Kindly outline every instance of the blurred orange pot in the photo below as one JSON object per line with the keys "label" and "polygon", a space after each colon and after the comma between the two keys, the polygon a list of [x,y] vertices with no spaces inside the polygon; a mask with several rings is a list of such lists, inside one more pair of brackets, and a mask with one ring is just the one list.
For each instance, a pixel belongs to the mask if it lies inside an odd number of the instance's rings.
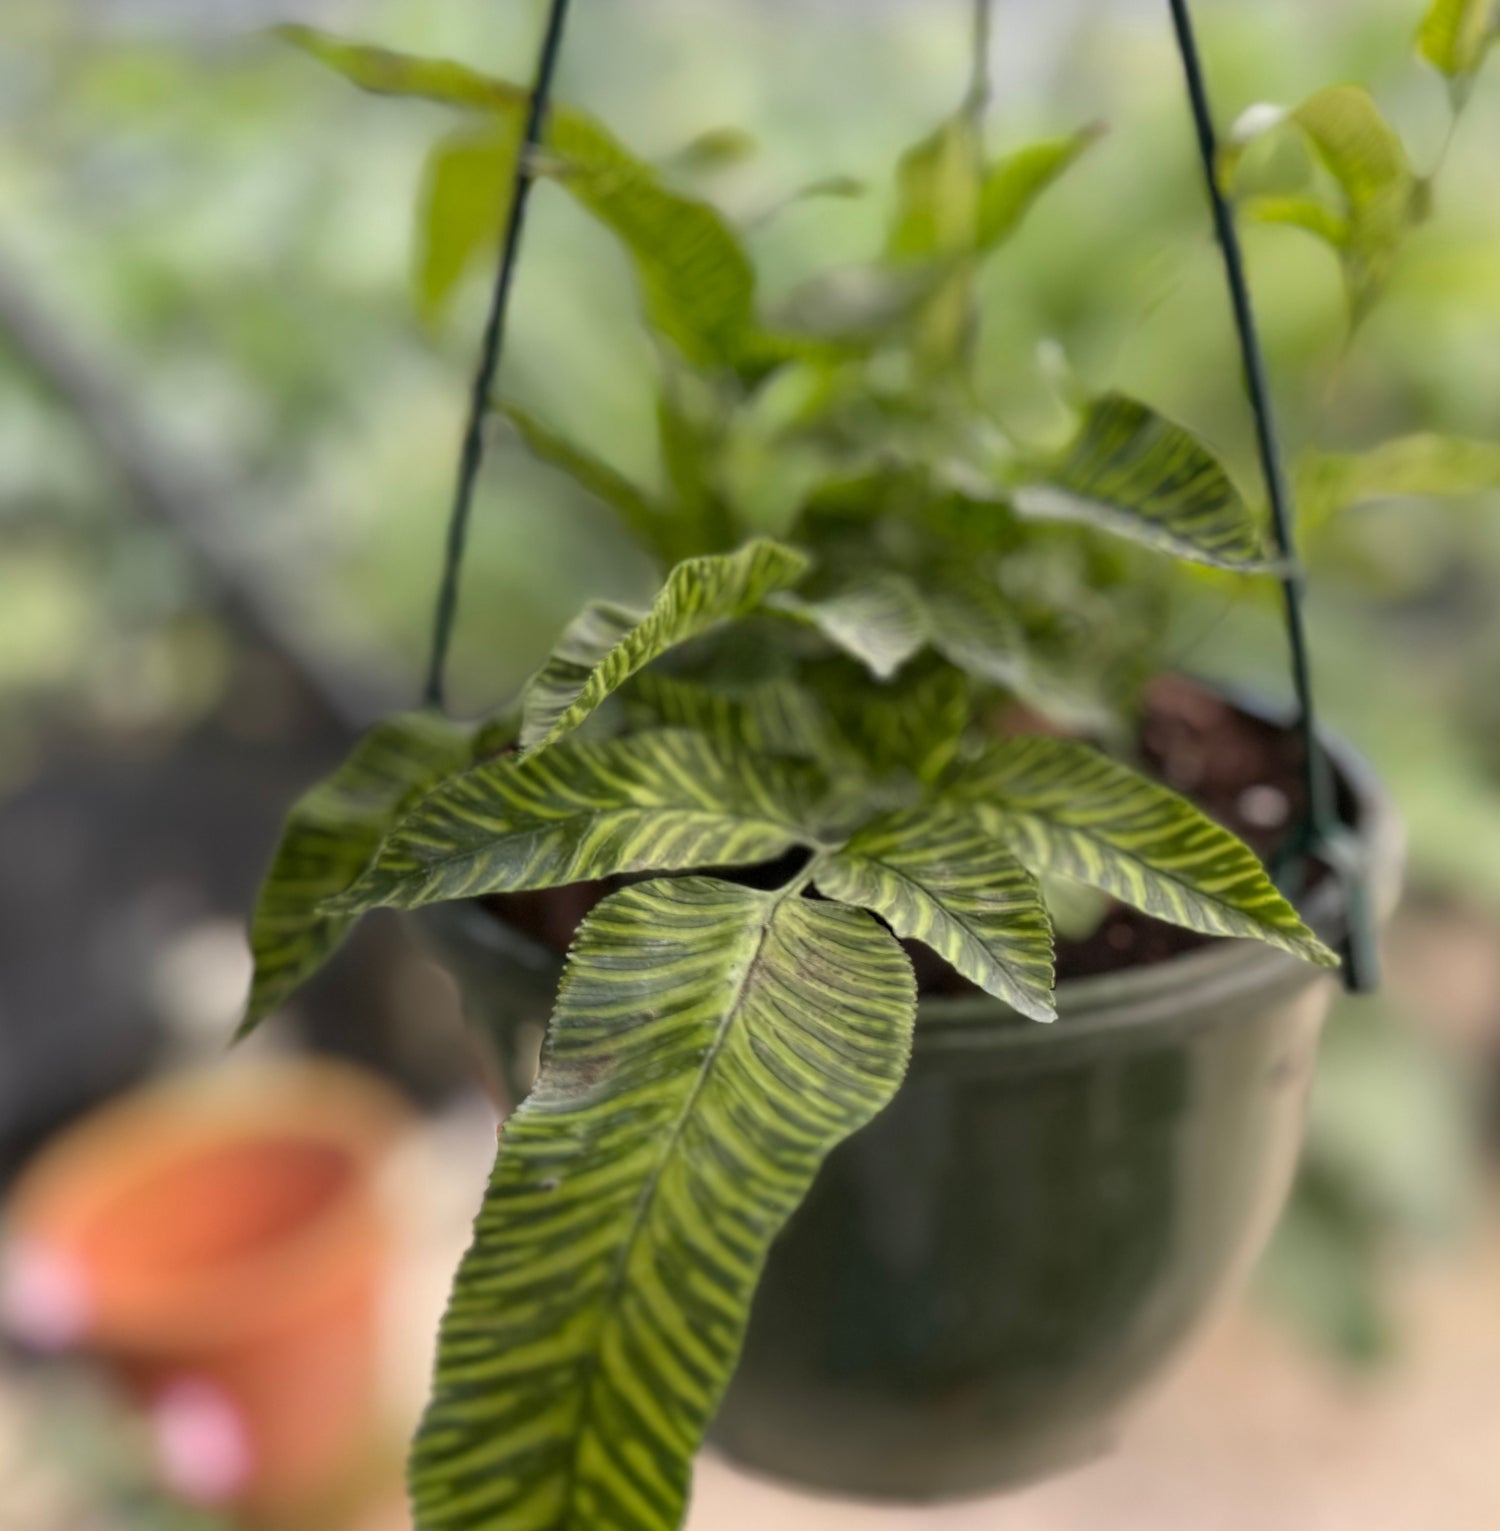
{"label": "blurred orange pot", "polygon": [[40,1349],[83,1348],[106,1359],[149,1410],[164,1479],[181,1496],[271,1519],[330,1490],[369,1438],[376,1394],[378,1306],[390,1242],[375,1183],[380,1163],[403,1128],[403,1108],[380,1084],[340,1064],[291,1062],[180,1077],[109,1106],[56,1141],[26,1172],[12,1199],[0,1297],[11,1333]]}

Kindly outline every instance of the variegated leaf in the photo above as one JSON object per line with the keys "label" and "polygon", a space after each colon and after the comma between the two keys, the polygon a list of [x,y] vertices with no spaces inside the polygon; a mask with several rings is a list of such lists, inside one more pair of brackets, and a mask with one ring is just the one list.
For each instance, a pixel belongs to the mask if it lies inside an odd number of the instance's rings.
{"label": "variegated leaf", "polygon": [[497,1164],[442,1327],[435,1392],[417,1440],[411,1479],[419,1531],[676,1531],[684,1513],[693,1457],[738,1356],[752,1294],[769,1247],[831,1148],[866,1122],[892,1097],[907,1065],[916,995],[910,965],[892,937],[861,911],[695,878],[650,882],[618,892],[595,909],[575,942],[537,1087],[504,1127]]}
{"label": "variegated leaf", "polygon": [[502,757],[444,781],[393,828],[370,869],[338,904],[339,909],[410,908],[441,901],[605,879],[616,874],[754,864],[772,860],[811,835],[821,783],[816,774],[788,762],[757,759],[745,752],[720,753],[702,736],[684,731],[662,731],[591,743],[571,739],[539,755]]}
{"label": "variegated leaf", "polygon": [[935,780],[954,760],[971,716],[967,678],[953,667],[934,663],[914,666],[891,681],[881,684],[851,682],[831,674],[818,691],[839,729],[867,770],[880,774],[905,771],[924,783]]}
{"label": "variegated leaf", "polygon": [[352,887],[369,866],[390,827],[407,807],[446,777],[467,767],[475,751],[475,732],[429,711],[398,716],[376,726],[359,741],[348,758],[332,775],[305,794],[291,810],[255,909],[249,934],[254,966],[251,992],[239,1034],[244,1036],[274,1011],[321,967],[348,935],[356,915],[324,911],[323,904]]}
{"label": "variegated leaf", "polygon": [[807,622],[842,651],[861,661],[877,679],[888,680],[925,646],[928,634],[923,608],[911,583],[899,574],[874,570],[867,574],[834,581],[827,593],[815,598],[785,592],[771,599],[772,608]]}
{"label": "variegated leaf", "polygon": [[1324,966],[1337,966],[1337,958],[1309,931],[1245,844],[1178,795],[1080,742],[1030,736],[994,748],[960,771],[952,787],[955,799],[972,804],[988,828],[1007,842],[1019,859],[1037,873],[1063,875],[1098,888],[1159,919],[1207,934],[1254,938]]}
{"label": "variegated leaf", "polygon": [[1054,461],[1037,465],[1013,494],[1015,510],[1031,518],[1085,523],[1197,562],[1229,569],[1256,570],[1267,567],[1262,539],[1245,501],[1215,457],[1195,436],[1137,401],[1113,393],[1100,398],[1087,409],[1082,428],[1070,446]]}
{"label": "variegated leaf", "polygon": [[857,832],[842,850],[821,864],[814,877],[820,891],[830,898],[877,912],[902,939],[919,941],[933,949],[968,980],[1034,1020],[1055,1020],[1052,931],[1036,880],[971,811],[929,806],[886,814]]}
{"label": "variegated leaf", "polygon": [[795,584],[808,570],[806,557],[778,543],[757,539],[733,553],[689,559],[675,566],[649,612],[639,617],[618,607],[593,606],[570,628],[555,653],[527,688],[521,743],[523,750],[543,749],[576,728],[625,681],[673,647],[758,608],[770,594]]}
{"label": "variegated leaf", "polygon": [[647,671],[636,677],[625,694],[628,712],[639,725],[688,729],[707,737],[723,753],[747,751],[757,756],[826,761],[835,751],[830,720],[815,695],[789,680],[767,680],[741,688],[725,688]]}

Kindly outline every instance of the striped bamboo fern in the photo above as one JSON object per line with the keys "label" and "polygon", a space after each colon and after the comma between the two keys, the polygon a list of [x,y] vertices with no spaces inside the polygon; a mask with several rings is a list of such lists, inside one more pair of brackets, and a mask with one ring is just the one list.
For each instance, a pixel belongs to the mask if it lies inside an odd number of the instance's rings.
{"label": "striped bamboo fern", "polygon": [[[253,921],[255,976],[246,1030],[283,1003],[368,911],[584,883],[604,885],[569,951],[538,1081],[505,1125],[492,1180],[443,1327],[434,1393],[415,1447],[410,1484],[420,1531],[672,1531],[683,1517],[693,1457],[733,1369],[762,1262],[829,1151],[886,1105],[903,1080],[918,1010],[909,946],[917,942],[1022,1018],[1053,1019],[1053,927],[1043,890],[1063,879],[1207,936],[1257,939],[1317,965],[1335,963],[1247,848],[1187,801],[1099,747],[1122,739],[1153,650],[1176,559],[1256,576],[1271,569],[1258,512],[1207,445],[1142,402],[1113,394],[1078,401],[1075,425],[1055,443],[1013,441],[985,409],[972,375],[978,273],[1052,183],[1088,157],[1096,129],[991,158],[973,99],[901,159],[887,239],[865,269],[831,273],[781,307],[765,304],[741,220],[682,179],[691,156],[647,162],[581,110],[555,108],[536,168],[617,237],[632,265],[661,366],[661,481],[638,481],[513,401],[492,404],[523,446],[617,516],[659,570],[657,593],[637,606],[590,604],[563,633],[511,712],[471,727],[419,712],[383,723],[293,809]],[[462,119],[433,153],[419,266],[432,309],[494,240],[529,101],[525,89],[467,70],[293,29],[294,42],[368,91],[440,101]],[[1444,4],[1422,38],[1430,58],[1465,79],[1494,32],[1490,6]]]}

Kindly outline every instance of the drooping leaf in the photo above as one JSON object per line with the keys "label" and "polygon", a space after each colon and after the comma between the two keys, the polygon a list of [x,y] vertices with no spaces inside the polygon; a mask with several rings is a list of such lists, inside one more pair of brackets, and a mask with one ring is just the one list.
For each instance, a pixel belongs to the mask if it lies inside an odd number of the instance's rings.
{"label": "drooping leaf", "polygon": [[933,949],[966,978],[1032,1020],[1054,1020],[1052,932],[1036,879],[970,812],[932,805],[886,814],[857,832],[842,850],[822,863],[814,876],[819,890],[832,899],[875,911],[903,939],[919,941]]}
{"label": "drooping leaf", "polygon": [[762,681],[742,688],[713,686],[647,670],[635,678],[625,694],[627,708],[637,722],[663,728],[688,729],[702,735],[724,753],[747,751],[757,756],[807,760],[826,760],[835,752],[830,740],[830,721],[816,698],[803,687],[784,679]]}
{"label": "drooping leaf", "polygon": [[581,488],[613,509],[633,536],[649,551],[660,553],[671,532],[669,519],[649,494],[598,457],[566,439],[516,404],[498,404],[495,409],[514,427],[530,452],[537,458],[563,471]]}
{"label": "drooping leaf", "polygon": [[1327,240],[1340,254],[1352,318],[1359,323],[1385,286],[1402,243],[1429,212],[1430,189],[1414,172],[1404,145],[1368,92],[1359,86],[1341,85],[1322,89],[1290,111],[1260,105],[1244,113],[1226,153],[1225,172],[1230,177],[1249,142],[1285,124],[1298,128],[1334,183],[1342,206],[1321,219],[1299,198],[1250,201],[1249,212],[1265,206],[1281,221],[1293,222]]}
{"label": "drooping leaf", "polygon": [[786,592],[772,598],[772,608],[809,623],[840,649],[862,662],[877,679],[887,680],[926,645],[927,627],[922,606],[910,582],[898,574],[878,570],[834,582],[827,594],[812,598]]}
{"label": "drooping leaf", "polygon": [[1306,526],[1315,527],[1360,504],[1389,498],[1464,496],[1500,489],[1500,443],[1425,433],[1390,440],[1366,452],[1354,454],[1307,452],[1296,462],[1295,474],[1299,515]]}
{"label": "drooping leaf", "polygon": [[1410,192],[1413,174],[1403,142],[1386,121],[1370,94],[1359,86],[1331,86],[1315,93],[1291,112],[1291,119],[1303,130],[1348,199],[1352,214],[1359,215],[1395,195],[1403,200]]}
{"label": "drooping leaf", "polygon": [[1338,961],[1306,927],[1247,847],[1177,794],[1081,743],[1048,737],[1026,737],[996,747],[959,772],[953,788],[958,799],[972,804],[986,826],[1009,845],[1018,858],[1038,874],[1059,874],[1096,887],[1153,916],[1205,934],[1254,938],[1327,967]]}
{"label": "drooping leaf", "polygon": [[1099,398],[1087,409],[1081,431],[1058,458],[1032,465],[1012,495],[1016,511],[1033,519],[1086,523],[1195,562],[1228,569],[1257,570],[1267,566],[1262,539],[1246,502],[1216,458],[1194,435],[1139,402],[1114,393]]}
{"label": "drooping leaf", "polygon": [[821,780],[791,763],[720,751],[699,734],[664,730],[593,743],[570,739],[540,754],[502,757],[446,780],[394,826],[374,862],[338,905],[352,911],[381,907],[415,908],[429,903],[605,879],[616,874],[754,864],[775,859],[811,833]]}
{"label": "drooping leaf", "polygon": [[1500,35],[1500,0],[1433,0],[1419,30],[1417,41],[1419,54],[1447,77],[1456,102],[1460,107],[1466,99],[1475,76],[1483,65],[1490,49]]}
{"label": "drooping leaf", "polygon": [[283,1003],[324,964],[347,936],[357,915],[325,913],[321,905],[354,885],[376,854],[388,830],[405,809],[443,779],[469,765],[475,749],[475,731],[428,711],[399,716],[378,724],[360,740],[344,763],[329,777],[305,794],[290,812],[253,915],[250,936],[254,967],[251,991],[239,1034],[246,1035]]}
{"label": "drooping leaf", "polygon": [[728,555],[713,555],[684,561],[673,569],[649,612],[641,616],[617,607],[592,607],[577,620],[527,690],[521,740],[523,750],[543,749],[574,729],[629,678],[671,648],[759,607],[770,594],[796,583],[808,570],[807,560],[793,549],[760,539]]}
{"label": "drooping leaf", "polygon": [[433,322],[442,314],[457,286],[478,260],[497,247],[508,212],[519,140],[518,124],[506,117],[477,128],[465,128],[440,140],[428,155],[419,202],[418,233],[414,275],[419,305],[425,318]]}
{"label": "drooping leaf", "polygon": [[[531,679],[523,695],[523,719],[534,692],[544,699],[570,697],[584,692],[594,672],[645,618],[642,611],[610,602],[590,602],[567,626],[541,669]],[[526,748],[524,724],[520,743]]]}
{"label": "drooping leaf", "polygon": [[592,913],[573,948],[537,1087],[504,1127],[497,1164],[441,1332],[435,1396],[418,1435],[411,1480],[419,1531],[610,1527],[617,1531],[675,1531],[683,1516],[693,1456],[738,1356],[752,1293],[771,1242],[832,1147],[875,1115],[893,1095],[908,1062],[916,995],[910,965],[892,937],[861,911],[695,878],[649,882],[612,895]]}
{"label": "drooping leaf", "polygon": [[[633,262],[651,323],[694,364],[731,368],[766,365],[783,348],[755,322],[755,272],[737,236],[712,205],[669,188],[656,167],[632,154],[596,118],[560,103],[551,109],[544,142],[549,152],[537,160],[537,170],[556,179],[623,243]],[[367,91],[383,95],[422,98],[489,115],[505,122],[506,131],[519,136],[528,104],[527,90],[448,61],[422,58],[351,43],[304,26],[286,26],[280,34]]]}
{"label": "drooping leaf", "polygon": [[618,238],[632,257],[651,324],[693,364],[735,368],[755,361],[766,345],[756,323],[756,275],[744,248],[722,216],[710,204],[669,188],[651,167],[633,156],[603,126],[576,112],[556,116],[548,142],[564,159],[558,177],[580,202]]}
{"label": "drooping leaf", "polygon": [[1030,144],[997,159],[985,168],[980,188],[976,238],[980,250],[989,251],[995,249],[1017,230],[1038,199],[1104,134],[1103,124],[1094,123],[1064,138]]}

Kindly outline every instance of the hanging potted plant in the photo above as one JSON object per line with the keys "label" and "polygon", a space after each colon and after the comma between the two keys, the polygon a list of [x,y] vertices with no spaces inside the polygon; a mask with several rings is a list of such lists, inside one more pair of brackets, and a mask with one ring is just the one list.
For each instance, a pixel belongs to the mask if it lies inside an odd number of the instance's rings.
{"label": "hanging potted plant", "polygon": [[[575,108],[547,105],[566,7],[554,0],[535,89],[297,29],[296,42],[367,90],[453,104],[498,204],[510,178],[501,270],[473,399],[425,709],[381,724],[293,811],[254,919],[253,1027],[315,970],[368,910],[409,910],[455,967],[499,1057],[513,1109],[442,1332],[435,1391],[414,1450],[412,1492],[421,1528],[674,1527],[705,1431],[743,1459],[810,1484],[921,1499],[1013,1483],[1098,1451],[1121,1413],[1255,1255],[1286,1192],[1332,968],[1368,982],[1367,924],[1393,902],[1399,851],[1388,804],[1357,758],[1313,729],[1289,513],[1234,233],[1185,7],[1174,7],[1260,430],[1275,540],[1207,446],[1139,401],[1116,395],[1082,400],[1070,440],[1044,450],[1006,438],[972,385],[978,269],[1097,134],[1091,129],[992,160],[984,146],[982,73],[958,112],[903,157],[888,247],[867,270],[833,273],[768,319],[738,231]],[[572,623],[513,709],[469,725],[443,714],[443,676],[463,530],[490,415],[616,513],[662,570],[649,608],[593,603]],[[661,362],[662,486],[639,485],[496,394],[495,369],[528,194],[548,176],[618,237],[633,262]],[[1176,588],[1175,560],[1282,583],[1298,664],[1301,713],[1285,719],[1157,669],[1155,638]]]}

